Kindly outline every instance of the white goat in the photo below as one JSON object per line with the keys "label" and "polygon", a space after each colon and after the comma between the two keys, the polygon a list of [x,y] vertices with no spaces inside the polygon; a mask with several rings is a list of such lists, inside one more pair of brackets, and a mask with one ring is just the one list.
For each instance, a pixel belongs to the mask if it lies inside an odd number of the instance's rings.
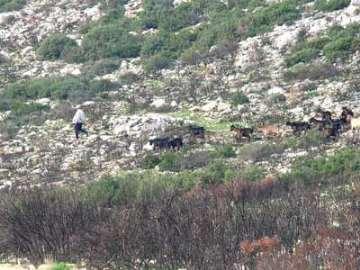
{"label": "white goat", "polygon": [[360,128],[360,117],[356,118],[352,118],[351,121],[351,129],[354,130],[359,130]]}

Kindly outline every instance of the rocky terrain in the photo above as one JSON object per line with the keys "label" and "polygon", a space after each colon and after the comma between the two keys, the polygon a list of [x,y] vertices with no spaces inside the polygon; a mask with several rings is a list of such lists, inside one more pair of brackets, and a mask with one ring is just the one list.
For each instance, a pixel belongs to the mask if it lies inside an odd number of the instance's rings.
{"label": "rocky terrain", "polygon": [[[12,197],[12,191],[21,192],[15,200],[0,200],[0,217],[10,217],[13,210],[15,218],[0,218],[0,259],[13,262],[18,253],[33,263],[42,263],[48,258],[87,263],[100,269],[120,269],[131,260],[132,269],[151,269],[153,264],[174,266],[173,257],[177,265],[189,265],[188,269],[200,269],[204,260],[215,269],[225,269],[224,265],[232,265],[233,269],[245,269],[259,253],[259,269],[305,269],[294,263],[279,268],[274,261],[302,248],[308,235],[313,234],[319,243],[319,258],[349,258],[337,250],[332,257],[327,250],[344,240],[345,253],[352,254],[355,241],[346,237],[356,235],[359,186],[359,151],[360,134],[346,126],[336,138],[330,138],[314,127],[301,134],[294,134],[287,121],[308,121],[313,117],[319,120],[319,110],[330,111],[333,118],[338,118],[344,107],[351,108],[355,118],[360,116],[360,0],[277,1],[129,0],[0,0],[0,193]],[[89,133],[76,140],[71,120],[79,104],[87,116],[85,127]],[[184,145],[180,150],[158,150],[148,141],[163,137],[182,138]],[[189,245],[189,257],[179,259],[174,254],[166,255],[163,250],[178,249],[171,241]],[[33,242],[17,241],[17,232],[22,232],[32,239],[32,227],[45,226],[43,239],[36,234]],[[249,138],[237,140],[230,128],[232,126],[255,129]],[[266,247],[278,246],[281,240],[282,248],[272,260],[273,266],[267,263]],[[205,138],[191,135],[190,125],[205,127]],[[192,241],[187,241],[189,230],[196,241],[209,240],[208,246],[192,246]],[[110,242],[121,243],[126,252],[118,257]],[[215,252],[219,240],[236,245]],[[232,249],[234,257],[228,260],[215,257]],[[24,187],[45,187],[44,193],[35,189],[25,196]],[[318,270],[319,263],[308,254],[305,259]],[[63,222],[63,215],[68,217],[80,231]],[[156,241],[159,253],[151,253],[153,246],[142,246]],[[59,216],[63,227],[50,226]],[[35,207],[47,209],[40,214],[31,212]],[[180,216],[196,225],[189,229]],[[210,223],[210,232],[197,229]],[[16,218],[27,211],[26,222]],[[324,269],[342,269],[336,263]],[[276,129],[272,134],[266,132],[266,126]],[[351,258],[346,263],[356,269]],[[227,232],[219,232],[222,227],[229,228]],[[45,220],[38,223],[39,215]]]}

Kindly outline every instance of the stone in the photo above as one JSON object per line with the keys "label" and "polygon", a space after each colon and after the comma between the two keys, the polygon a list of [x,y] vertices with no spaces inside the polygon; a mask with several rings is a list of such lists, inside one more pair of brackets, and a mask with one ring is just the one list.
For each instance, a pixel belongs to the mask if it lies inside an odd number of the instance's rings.
{"label": "stone", "polygon": [[166,106],[167,103],[165,99],[161,98],[157,98],[156,100],[155,98],[151,104],[152,107],[159,108]]}
{"label": "stone", "polygon": [[51,101],[49,98],[42,98],[35,101],[35,102],[42,105],[49,105]]}
{"label": "stone", "polygon": [[282,88],[277,86],[275,86],[268,90],[268,94],[270,95],[281,94],[285,94],[286,92],[287,91]]}
{"label": "stone", "polygon": [[0,14],[0,25],[4,26],[5,25],[9,23],[9,22],[15,18],[13,14],[14,13],[4,13]]}
{"label": "stone", "polygon": [[0,51],[0,64],[5,63],[7,63],[11,61],[11,58],[9,54],[4,51]]}

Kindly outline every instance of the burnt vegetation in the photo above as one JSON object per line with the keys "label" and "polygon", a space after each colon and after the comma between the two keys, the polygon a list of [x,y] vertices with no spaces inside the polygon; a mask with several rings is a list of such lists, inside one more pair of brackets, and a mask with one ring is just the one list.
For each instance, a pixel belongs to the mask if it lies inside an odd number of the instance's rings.
{"label": "burnt vegetation", "polygon": [[[348,149],[338,152],[335,156],[309,160],[300,160],[293,168],[292,172],[278,177],[267,176],[261,180],[253,182],[238,177],[228,181],[207,184],[195,181],[196,176],[186,179],[157,179],[145,174],[142,179],[131,177],[105,179],[81,188],[52,190],[45,188],[10,192],[1,194],[0,205],[0,254],[3,259],[16,256],[29,258],[36,265],[50,257],[58,261],[80,262],[84,260],[89,267],[119,269],[151,268],[156,269],[175,269],[183,267],[187,269],[238,269],[242,266],[252,269],[285,269],[303,269],[325,267],[329,269],[357,269],[360,265],[358,253],[359,247],[359,217],[358,212],[360,188],[358,183],[360,155],[357,150]],[[339,207],[335,208],[328,207],[334,203]]]}

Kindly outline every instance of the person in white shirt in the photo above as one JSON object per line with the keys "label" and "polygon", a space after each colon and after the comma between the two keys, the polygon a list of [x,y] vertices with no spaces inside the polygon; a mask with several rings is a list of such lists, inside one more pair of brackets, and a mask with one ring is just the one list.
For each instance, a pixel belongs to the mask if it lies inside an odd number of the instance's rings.
{"label": "person in white shirt", "polygon": [[72,121],[74,125],[74,127],[76,139],[79,139],[79,135],[81,131],[87,135],[88,135],[88,132],[82,127],[85,122],[86,118],[85,119],[85,114],[79,105],[75,107],[77,109]]}

